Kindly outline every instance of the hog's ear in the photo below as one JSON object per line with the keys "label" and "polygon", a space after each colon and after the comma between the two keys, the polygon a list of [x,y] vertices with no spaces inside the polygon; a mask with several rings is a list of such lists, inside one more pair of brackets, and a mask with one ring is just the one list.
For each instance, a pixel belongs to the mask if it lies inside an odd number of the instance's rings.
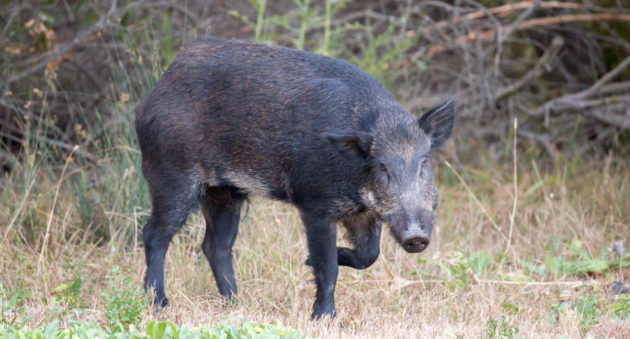
{"label": "hog's ear", "polygon": [[454,111],[455,101],[453,97],[443,103],[433,108],[428,111],[418,119],[418,123],[421,129],[430,137],[431,143],[431,149],[434,149],[443,145],[450,137],[454,126]]}
{"label": "hog's ear", "polygon": [[373,138],[369,133],[361,132],[352,132],[354,133],[342,134],[326,134],[324,135],[338,152],[342,154],[347,160],[356,161],[365,161],[370,157],[372,152]]}

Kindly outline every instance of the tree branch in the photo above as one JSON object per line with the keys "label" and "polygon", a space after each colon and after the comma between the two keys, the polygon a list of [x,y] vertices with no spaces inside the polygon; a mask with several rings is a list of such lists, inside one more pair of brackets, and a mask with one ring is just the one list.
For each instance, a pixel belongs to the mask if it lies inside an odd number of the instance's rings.
{"label": "tree branch", "polygon": [[576,103],[583,99],[596,93],[604,85],[609,82],[630,65],[630,55],[612,70],[603,76],[591,86],[588,88],[579,92],[563,96],[549,101],[543,105],[532,111],[528,114],[531,116],[537,117],[542,115],[552,109],[560,109],[564,106],[575,107]]}
{"label": "tree branch", "polygon": [[563,45],[565,40],[560,36],[556,36],[552,41],[551,47],[549,47],[531,70],[518,80],[509,86],[497,90],[493,100],[498,101],[513,94],[529,83],[533,80],[541,76],[548,68],[548,64],[557,54]]}
{"label": "tree branch", "polygon": [[[531,19],[522,23],[518,29],[523,30],[540,27],[569,23],[582,22],[611,21],[630,22],[630,14],[618,13],[601,13],[599,14],[589,14],[561,15],[557,16]],[[488,30],[480,33],[470,32],[466,35],[456,39],[454,44],[450,45],[436,45],[428,49],[426,55],[431,56],[459,46],[465,45],[471,42],[481,40],[492,40],[498,32],[495,30]],[[500,29],[503,31],[510,30],[513,25],[508,25]]]}
{"label": "tree branch", "polygon": [[623,129],[630,130],[630,105],[626,105],[626,114],[624,115],[619,114],[611,112],[611,107],[609,106],[605,109],[599,109],[595,108],[583,111],[585,114],[594,118],[602,122],[619,127]]}
{"label": "tree branch", "polygon": [[[524,9],[529,9],[535,5],[535,1],[530,0],[494,7],[486,10],[472,12],[465,15],[456,17],[451,20],[444,20],[436,23],[425,28],[424,31],[427,32],[438,29],[442,29],[455,24],[465,21],[470,21],[483,18],[489,15],[507,16],[514,11]],[[540,1],[539,8],[579,9],[588,9],[600,11],[605,11],[610,9],[600,7],[592,6],[587,7],[581,4],[557,1]]]}
{"label": "tree branch", "polygon": [[68,52],[87,37],[99,31],[105,27],[109,18],[115,13],[117,0],[112,0],[108,12],[102,16],[95,24],[85,31],[79,33],[69,42],[64,45],[35,58],[27,61],[26,64],[32,64],[31,66],[16,75],[9,78],[4,84],[5,87],[30,75],[44,68],[52,60],[54,60]]}

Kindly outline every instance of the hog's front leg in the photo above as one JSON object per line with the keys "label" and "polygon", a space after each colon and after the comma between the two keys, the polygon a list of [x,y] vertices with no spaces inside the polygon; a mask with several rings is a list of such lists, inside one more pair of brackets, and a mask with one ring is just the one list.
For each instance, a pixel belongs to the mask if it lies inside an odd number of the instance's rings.
{"label": "hog's front leg", "polygon": [[[354,248],[337,247],[338,261],[338,265],[351,267],[357,269],[365,269],[372,265],[377,259],[380,253],[380,240],[382,225],[375,217],[368,215],[358,215],[345,218],[342,222],[347,231],[347,236]],[[310,256],[306,259],[306,264],[312,266],[312,261]]]}
{"label": "hog's front leg", "polygon": [[338,262],[336,242],[336,221],[317,213],[302,212],[302,218],[305,226],[309,251],[309,265],[313,267],[317,289],[315,301],[313,307],[312,319],[318,319],[327,315],[332,317],[336,317],[334,301],[334,294],[336,282],[338,274]]}
{"label": "hog's front leg", "polygon": [[348,266],[357,269],[364,269],[372,265],[378,257],[380,252],[380,239],[382,226],[379,221],[372,217],[357,217],[353,218],[348,218],[343,221],[343,225],[347,230],[347,234],[348,238],[355,248],[338,247],[338,264],[342,266]]}

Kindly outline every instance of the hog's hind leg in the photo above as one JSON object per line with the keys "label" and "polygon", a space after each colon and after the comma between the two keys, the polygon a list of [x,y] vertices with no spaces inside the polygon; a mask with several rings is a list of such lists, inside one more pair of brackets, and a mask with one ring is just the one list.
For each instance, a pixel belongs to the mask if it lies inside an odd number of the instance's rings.
{"label": "hog's hind leg", "polygon": [[168,185],[160,184],[151,185],[152,208],[151,215],[143,230],[143,238],[147,268],[144,285],[145,291],[155,290],[154,304],[158,310],[168,305],[168,301],[164,289],[164,266],[165,256],[170,242],[172,238],[185,222],[187,217],[197,204],[197,193],[192,189],[193,185],[176,182],[169,182]]}
{"label": "hog's hind leg", "polygon": [[233,302],[237,289],[234,273],[232,259],[232,250],[238,231],[241,209],[245,199],[244,195],[239,193],[232,189],[211,187],[206,189],[206,195],[201,199],[200,203],[206,222],[206,232],[202,245],[202,249],[211,267],[217,285],[220,293],[228,301]]}

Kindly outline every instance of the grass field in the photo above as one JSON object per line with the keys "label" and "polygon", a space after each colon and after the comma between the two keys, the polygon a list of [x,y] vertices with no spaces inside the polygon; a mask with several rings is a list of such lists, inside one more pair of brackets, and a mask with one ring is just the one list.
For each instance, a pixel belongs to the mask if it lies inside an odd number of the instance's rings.
{"label": "grass field", "polygon": [[[409,25],[406,19],[420,15],[409,5],[395,21],[369,10],[352,12],[368,16],[362,23],[350,22],[351,15],[335,16],[345,5],[350,12],[356,3],[345,1],[295,1],[297,10],[273,15],[265,13],[266,0],[252,0],[250,18],[234,10],[225,10],[224,17],[243,21],[241,32],[254,40],[308,49],[352,61],[384,82],[414,114],[442,95],[460,95],[455,136],[432,161],[441,198],[430,247],[420,255],[406,253],[386,231],[382,236],[380,257],[372,267],[361,271],[341,267],[336,292],[337,319],[316,322],[309,320],[315,291],[311,269],[303,264],[307,257],[305,233],[296,210],[288,205],[252,197],[244,212],[235,248],[235,265],[239,290],[238,305],[222,304],[209,266],[200,248],[206,223],[197,211],[171,243],[166,260],[166,291],[171,306],[155,314],[141,288],[145,267],[141,230],[150,213],[147,185],[140,171],[140,157],[133,125],[133,108],[151,88],[175,53],[174,38],[162,33],[174,31],[176,15],[158,25],[142,12],[132,15],[133,1],[120,6],[117,19],[100,38],[104,48],[97,48],[112,62],[107,74],[108,87],[99,93],[63,92],[67,83],[53,77],[27,79],[27,103],[7,90],[1,100],[15,110],[20,133],[18,150],[0,154],[12,167],[0,175],[0,338],[51,332],[62,336],[119,336],[160,338],[162,327],[183,337],[202,335],[346,338],[522,338],[597,337],[630,338],[630,293],[612,293],[630,285],[630,256],[612,243],[630,246],[630,163],[627,130],[606,125],[591,129],[602,133],[592,142],[584,132],[595,124],[569,110],[551,117],[551,128],[542,119],[525,113],[564,93],[578,91],[554,74],[545,79],[528,71],[543,55],[525,35],[513,39],[513,49],[482,49],[480,42],[443,59],[414,59],[416,38],[424,29]],[[56,133],[56,116],[46,101],[51,97],[66,99],[72,133]],[[615,93],[614,100],[627,103],[628,81],[600,85],[603,94]],[[507,116],[529,119],[529,129],[544,131],[539,135],[519,130]],[[483,101],[504,89],[505,101],[495,100],[487,117]],[[80,102],[83,94],[96,97],[93,107]],[[561,147],[546,141],[554,131]],[[185,19],[181,33],[178,41],[188,38]],[[89,14],[82,1],[73,8]],[[505,123],[494,128],[494,113]],[[70,139],[55,139],[50,136],[72,134]],[[191,35],[200,36],[204,22]],[[146,11],[162,18],[161,10]],[[27,34],[19,24],[15,34]]]}
{"label": "grass field", "polygon": [[[483,170],[461,166],[456,170],[447,166],[443,158],[435,160],[441,199],[432,244],[426,252],[416,256],[405,252],[384,232],[379,261],[363,272],[341,267],[336,295],[339,318],[333,323],[309,321],[314,292],[311,270],[303,264],[307,255],[304,233],[296,211],[288,205],[254,198],[246,208],[235,248],[237,278],[240,290],[238,306],[225,307],[220,301],[209,266],[199,249],[205,227],[199,212],[190,218],[186,227],[176,236],[168,252],[166,278],[171,305],[161,314],[152,313],[140,288],[144,270],[143,248],[138,240],[148,210],[144,183],[135,166],[138,155],[135,147],[115,146],[104,154],[99,178],[86,180],[96,169],[81,168],[71,159],[53,175],[48,164],[33,165],[4,178],[2,220],[4,237],[0,257],[3,325],[36,327],[58,319],[63,328],[76,320],[110,326],[132,324],[142,329],[150,320],[169,320],[178,325],[225,324],[238,326],[242,322],[281,324],[307,336],[332,337],[555,337],[566,336],[627,337],[630,333],[630,300],[627,293],[615,297],[608,287],[615,281],[630,281],[630,254],[622,260],[609,248],[614,240],[627,240],[630,203],[627,194],[630,183],[627,163],[610,157],[596,169],[577,162],[540,172],[535,162],[520,163],[516,185],[513,181],[512,163]],[[129,167],[114,167],[111,158],[122,159],[128,156]],[[110,241],[95,241],[98,233],[110,237]],[[105,195],[95,201],[90,194]],[[96,212],[83,216],[90,207]]]}

